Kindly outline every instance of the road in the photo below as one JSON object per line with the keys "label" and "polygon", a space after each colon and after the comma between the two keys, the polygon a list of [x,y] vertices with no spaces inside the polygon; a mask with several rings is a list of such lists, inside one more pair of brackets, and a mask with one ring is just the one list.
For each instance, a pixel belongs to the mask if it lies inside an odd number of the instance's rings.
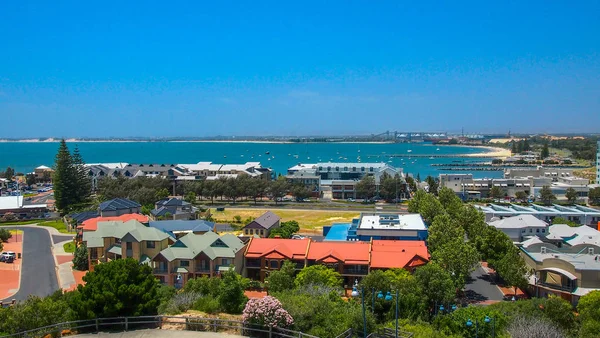
{"label": "road", "polygon": [[52,240],[47,230],[42,228],[26,227],[18,227],[18,229],[24,232],[23,254],[21,265],[21,278],[19,291],[14,295],[4,300],[5,302],[14,299],[18,301],[26,300],[29,295],[47,296],[59,289],[58,284],[55,266],[55,260],[51,249],[52,245]]}
{"label": "road", "polygon": [[466,296],[469,300],[477,302],[488,301],[499,301],[503,300],[503,294],[494,283],[490,277],[480,265],[478,265],[475,271],[471,274],[471,278],[467,282],[465,289]]}

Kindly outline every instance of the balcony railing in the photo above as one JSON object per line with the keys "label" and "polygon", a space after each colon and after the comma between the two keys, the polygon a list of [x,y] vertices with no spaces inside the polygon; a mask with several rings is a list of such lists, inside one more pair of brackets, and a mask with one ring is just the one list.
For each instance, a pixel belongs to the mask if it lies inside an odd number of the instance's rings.
{"label": "balcony railing", "polygon": [[246,263],[246,267],[249,268],[259,268],[261,267],[261,263],[262,262],[258,261],[247,260]]}
{"label": "balcony railing", "polygon": [[573,292],[574,288],[574,287],[562,285],[553,284],[549,283],[541,282],[538,281],[537,285],[543,286],[549,288],[556,290],[564,291],[569,293]]}
{"label": "balcony railing", "polygon": [[154,274],[168,274],[168,269],[165,267],[157,267],[159,268],[154,268],[153,271]]}
{"label": "balcony railing", "polygon": [[368,267],[364,266],[366,267],[344,267],[343,270],[343,274],[354,275],[367,275],[368,273]]}

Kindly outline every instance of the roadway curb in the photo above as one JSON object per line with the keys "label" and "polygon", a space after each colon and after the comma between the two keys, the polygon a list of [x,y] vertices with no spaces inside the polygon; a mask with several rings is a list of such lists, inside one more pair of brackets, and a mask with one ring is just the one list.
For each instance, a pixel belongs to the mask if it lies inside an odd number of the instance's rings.
{"label": "roadway curb", "polygon": [[[21,264],[19,270],[19,280],[18,285],[16,289],[10,289],[12,290],[16,290],[15,292],[11,294],[6,298],[1,301],[13,301],[10,298],[17,294],[19,292],[21,283],[22,275],[23,260],[25,256],[23,255],[24,241],[24,231],[21,236],[21,244],[22,242],[21,249]],[[18,229],[14,229],[17,230],[18,232]]]}

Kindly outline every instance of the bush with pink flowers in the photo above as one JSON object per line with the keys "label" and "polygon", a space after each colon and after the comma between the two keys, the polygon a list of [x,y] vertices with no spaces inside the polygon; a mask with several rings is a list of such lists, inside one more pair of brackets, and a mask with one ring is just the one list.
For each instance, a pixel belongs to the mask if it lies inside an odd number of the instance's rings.
{"label": "bush with pink flowers", "polygon": [[291,326],[294,322],[292,317],[282,306],[281,302],[277,299],[271,296],[266,296],[262,298],[252,299],[248,301],[243,311],[243,321],[248,324],[254,324],[266,327],[279,328],[286,328]]}

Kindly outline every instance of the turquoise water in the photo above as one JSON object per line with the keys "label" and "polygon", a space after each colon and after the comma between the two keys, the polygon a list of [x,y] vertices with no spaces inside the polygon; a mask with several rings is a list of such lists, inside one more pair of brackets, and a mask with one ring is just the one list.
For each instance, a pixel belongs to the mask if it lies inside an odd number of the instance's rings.
{"label": "turquoise water", "polygon": [[[259,162],[266,167],[271,167],[276,173],[285,173],[287,168],[299,163],[334,162],[357,162],[360,155],[360,162],[387,162],[393,166],[403,168],[405,172],[415,175],[419,173],[423,179],[427,175],[437,175],[442,172],[431,166],[432,162],[444,164],[459,160],[466,163],[489,161],[484,159],[468,158],[464,159],[450,158],[413,158],[409,159],[409,154],[425,154],[430,155],[480,153],[485,151],[480,148],[451,146],[438,146],[427,143],[422,144],[418,143],[379,144],[369,143],[293,143],[199,142],[83,142],[77,144],[86,163],[113,162],[144,163],[195,163],[203,161],[228,164],[251,162]],[[52,166],[59,143],[40,143],[0,142],[0,168],[12,167],[18,172],[30,172],[39,165]],[[482,172],[472,171],[475,177],[501,177],[501,172]],[[397,158],[387,158],[387,154],[402,154]],[[69,143],[69,149],[73,148],[76,143]]]}

